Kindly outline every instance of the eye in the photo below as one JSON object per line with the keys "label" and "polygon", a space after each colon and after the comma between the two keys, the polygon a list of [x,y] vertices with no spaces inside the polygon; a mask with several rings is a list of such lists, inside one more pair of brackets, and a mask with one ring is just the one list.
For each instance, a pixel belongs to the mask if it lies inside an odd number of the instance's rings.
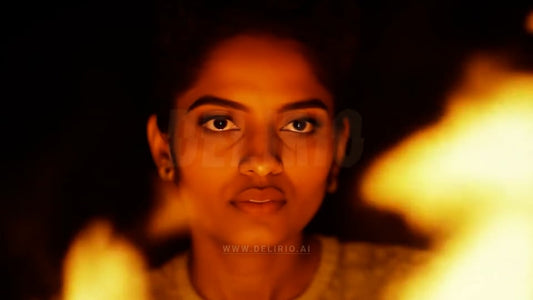
{"label": "eye", "polygon": [[317,123],[316,120],[308,118],[309,119],[300,119],[294,120],[288,123],[288,124],[281,128],[281,130],[286,131],[288,131],[300,133],[312,133],[315,129]]}
{"label": "eye", "polygon": [[201,121],[201,125],[205,128],[212,131],[216,131],[218,132],[222,131],[239,130],[240,128],[234,124],[230,117],[224,116],[211,116],[213,117],[208,117],[204,119]]}

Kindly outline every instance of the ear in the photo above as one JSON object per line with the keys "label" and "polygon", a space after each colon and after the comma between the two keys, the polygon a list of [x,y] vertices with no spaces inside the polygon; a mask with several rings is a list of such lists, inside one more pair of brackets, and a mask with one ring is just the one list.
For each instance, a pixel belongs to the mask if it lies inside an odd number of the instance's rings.
{"label": "ear", "polygon": [[340,167],[345,157],[347,144],[350,134],[350,126],[348,117],[344,117],[341,121],[341,125],[339,125],[335,130],[334,160],[330,170],[330,173],[328,177],[327,192],[330,193],[334,193],[337,189],[337,178],[340,171]]}
{"label": "ear", "polygon": [[342,163],[346,155],[346,149],[348,140],[350,136],[350,122],[348,117],[344,117],[341,121],[342,125],[338,126],[335,130],[335,143],[334,162],[337,166],[341,166]]}
{"label": "ear", "polygon": [[159,176],[164,180],[169,181],[173,181],[175,176],[175,167],[172,159],[169,142],[168,134],[161,132],[157,124],[157,118],[155,114],[149,117],[147,124],[147,137],[152,157],[157,167]]}

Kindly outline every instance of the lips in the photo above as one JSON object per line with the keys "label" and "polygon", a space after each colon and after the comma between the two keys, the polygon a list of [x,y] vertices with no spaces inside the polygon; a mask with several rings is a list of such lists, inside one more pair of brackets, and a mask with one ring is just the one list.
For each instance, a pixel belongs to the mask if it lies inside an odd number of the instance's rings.
{"label": "lips", "polygon": [[265,188],[253,188],[247,189],[238,194],[231,202],[232,205],[243,212],[255,214],[272,213],[276,212],[284,206],[286,202],[284,194],[279,189],[271,187]]}
{"label": "lips", "polygon": [[258,203],[266,202],[271,201],[280,201],[284,200],[284,195],[279,189],[271,187],[266,188],[253,188],[247,189],[237,195],[234,199],[236,201],[248,201]]}

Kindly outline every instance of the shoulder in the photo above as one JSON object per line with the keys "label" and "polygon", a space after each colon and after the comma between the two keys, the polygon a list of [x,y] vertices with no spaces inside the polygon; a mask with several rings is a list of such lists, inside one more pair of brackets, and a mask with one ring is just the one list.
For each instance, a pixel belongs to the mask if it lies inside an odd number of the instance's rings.
{"label": "shoulder", "polygon": [[335,270],[328,287],[324,294],[324,299],[380,299],[380,295],[388,285],[409,275],[418,267],[424,264],[429,260],[430,254],[428,251],[402,246],[394,245],[385,245],[362,242],[340,242],[334,238],[326,237],[322,237],[322,244],[325,245],[324,249],[336,249],[337,255]]}

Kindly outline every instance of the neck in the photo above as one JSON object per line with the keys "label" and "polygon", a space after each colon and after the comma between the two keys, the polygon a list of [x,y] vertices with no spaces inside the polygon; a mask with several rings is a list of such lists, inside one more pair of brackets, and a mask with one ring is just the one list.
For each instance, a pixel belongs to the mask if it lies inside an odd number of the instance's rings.
{"label": "neck", "polygon": [[[242,248],[227,248],[223,243],[207,237],[193,234],[192,239],[192,255],[189,264],[189,272],[192,284],[201,296],[207,299],[281,299],[294,298],[303,293],[312,280],[318,266],[320,258],[320,247],[318,241],[306,239],[299,235],[287,240],[280,245],[273,246],[267,250],[254,251],[254,245],[249,245],[248,253],[238,253],[246,251]],[[297,254],[284,252],[288,247],[293,246],[300,250],[302,245],[311,251]]]}

